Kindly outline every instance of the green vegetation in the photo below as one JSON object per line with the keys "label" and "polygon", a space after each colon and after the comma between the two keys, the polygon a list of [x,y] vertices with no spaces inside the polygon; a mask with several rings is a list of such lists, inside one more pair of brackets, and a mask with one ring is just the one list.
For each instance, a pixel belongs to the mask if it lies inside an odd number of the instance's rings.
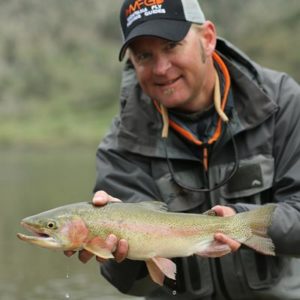
{"label": "green vegetation", "polygon": [[[119,7],[123,0],[50,0],[0,0],[0,146],[39,146],[79,144],[97,144],[107,129],[113,116],[117,112],[121,64],[117,59],[121,38],[118,21]],[[300,32],[300,9],[299,0],[289,0],[289,6],[282,0],[238,0],[200,0],[206,16],[217,24],[218,33],[236,44],[250,56],[266,66],[285,71],[291,74],[296,80],[300,80],[299,40]]]}
{"label": "green vegetation", "polygon": [[118,49],[120,39],[118,27],[110,28],[111,20],[117,18],[112,15],[117,13],[118,6],[117,2],[113,5],[106,1],[53,0],[49,1],[31,0],[21,1],[13,0],[5,1],[1,0],[0,5],[1,18],[0,35],[0,142],[1,146],[10,145],[34,145],[45,146],[69,143],[92,143],[97,144],[118,108],[119,83],[121,66],[117,61]]}

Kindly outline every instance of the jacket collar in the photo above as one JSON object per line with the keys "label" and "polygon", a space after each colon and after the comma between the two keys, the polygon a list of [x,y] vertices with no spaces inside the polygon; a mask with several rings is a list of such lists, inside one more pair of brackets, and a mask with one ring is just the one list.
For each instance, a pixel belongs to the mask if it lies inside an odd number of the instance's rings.
{"label": "jacket collar", "polygon": [[245,130],[253,128],[264,122],[266,120],[278,110],[278,105],[265,93],[263,89],[255,79],[254,77],[250,77],[251,75],[246,73],[235,64],[223,55],[221,56],[226,64],[231,76],[232,90],[236,115],[240,124],[240,130]]}

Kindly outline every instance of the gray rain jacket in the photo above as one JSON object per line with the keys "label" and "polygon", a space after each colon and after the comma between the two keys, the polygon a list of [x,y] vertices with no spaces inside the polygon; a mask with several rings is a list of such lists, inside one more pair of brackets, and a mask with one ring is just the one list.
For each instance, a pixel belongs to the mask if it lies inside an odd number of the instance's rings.
{"label": "gray rain jacket", "polygon": [[[231,95],[233,102],[233,107],[229,112],[231,132],[223,130],[221,137],[208,148],[209,158],[209,168],[206,173],[203,167],[201,147],[193,144],[173,130],[170,130],[167,145],[168,155],[177,178],[189,186],[211,188],[228,177],[235,163],[239,160],[239,170],[224,186],[209,192],[198,192],[182,188],[175,183],[169,170],[161,136],[162,126],[161,117],[150,99],[142,91],[136,80],[135,73],[130,63],[125,66],[122,83],[120,115],[114,119],[111,129],[100,145],[97,152],[97,166],[98,172],[95,191],[102,189],[124,201],[135,202],[157,199],[166,203],[171,211],[201,213],[218,204],[234,206],[237,212],[246,211],[256,206],[271,202],[278,204],[269,233],[275,244],[277,257],[265,256],[245,247],[234,253],[220,258],[212,259],[195,256],[175,259],[178,269],[176,285],[172,282],[166,282],[166,286],[160,287],[150,281],[144,262],[127,260],[120,264],[110,261],[104,264],[101,270],[104,277],[122,292],[134,295],[142,295],[149,299],[252,299],[300,299],[300,260],[294,257],[300,254],[300,89],[298,84],[287,75],[263,68],[251,61],[242,53],[226,41],[218,39],[217,51],[227,66],[231,79]],[[237,151],[233,148],[232,135],[235,140]],[[172,294],[173,289],[177,292],[176,296]]]}

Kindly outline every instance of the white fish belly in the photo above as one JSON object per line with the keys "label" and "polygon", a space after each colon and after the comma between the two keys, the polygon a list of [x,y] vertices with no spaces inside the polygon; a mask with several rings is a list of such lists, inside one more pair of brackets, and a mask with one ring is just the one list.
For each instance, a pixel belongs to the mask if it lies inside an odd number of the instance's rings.
{"label": "white fish belly", "polygon": [[207,248],[212,241],[214,236],[202,238],[197,237],[171,237],[144,239],[138,239],[129,241],[129,249],[128,258],[135,260],[146,260],[150,258],[157,257],[163,257],[167,258],[178,257],[184,257],[189,256],[202,251]]}

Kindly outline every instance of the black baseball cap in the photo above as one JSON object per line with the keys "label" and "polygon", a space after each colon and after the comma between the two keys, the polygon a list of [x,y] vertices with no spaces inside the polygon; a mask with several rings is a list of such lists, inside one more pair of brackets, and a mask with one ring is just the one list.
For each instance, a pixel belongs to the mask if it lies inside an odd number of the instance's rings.
{"label": "black baseball cap", "polygon": [[120,19],[123,36],[123,44],[119,54],[119,60],[122,60],[129,45],[135,38],[142,36],[152,36],[161,38],[176,42],[182,40],[186,35],[190,28],[192,23],[203,24],[205,21],[205,17],[197,0],[125,0],[120,11]]}

